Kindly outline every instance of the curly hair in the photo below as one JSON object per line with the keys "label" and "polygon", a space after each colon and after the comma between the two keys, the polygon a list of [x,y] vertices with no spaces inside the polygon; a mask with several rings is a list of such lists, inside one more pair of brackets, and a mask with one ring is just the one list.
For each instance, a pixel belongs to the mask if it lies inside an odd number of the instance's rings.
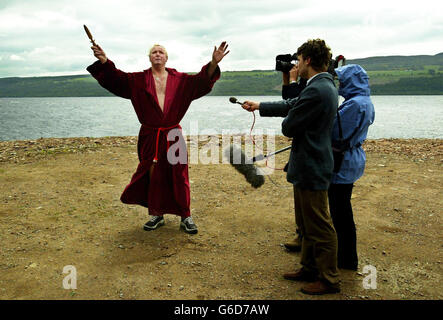
{"label": "curly hair", "polygon": [[320,39],[310,39],[299,47],[297,50],[296,56],[300,55],[304,58],[302,59],[311,58],[311,65],[313,69],[319,72],[323,72],[328,70],[329,63],[332,57],[332,53],[330,47],[326,45],[325,41]]}

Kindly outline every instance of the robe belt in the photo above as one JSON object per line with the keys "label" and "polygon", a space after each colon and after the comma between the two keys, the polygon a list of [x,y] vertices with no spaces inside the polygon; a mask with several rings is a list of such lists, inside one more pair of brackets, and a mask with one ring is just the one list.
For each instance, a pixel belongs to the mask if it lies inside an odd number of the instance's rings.
{"label": "robe belt", "polygon": [[[170,129],[177,128],[182,129],[182,127],[178,124],[168,127],[151,127],[144,125],[142,125],[143,127],[148,129],[157,130],[156,144],[156,148],[155,155],[153,161],[153,163],[157,163],[158,161],[158,148],[160,132],[163,131],[172,130]],[[169,141],[167,138],[167,151],[169,148]]]}

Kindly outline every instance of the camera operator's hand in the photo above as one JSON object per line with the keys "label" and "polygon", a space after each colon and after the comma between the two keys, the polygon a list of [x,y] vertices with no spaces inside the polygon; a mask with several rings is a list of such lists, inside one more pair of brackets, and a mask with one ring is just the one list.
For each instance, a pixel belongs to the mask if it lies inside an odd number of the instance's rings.
{"label": "camera operator's hand", "polygon": [[289,83],[294,82],[292,81],[297,81],[299,76],[299,72],[298,63],[296,63],[294,67],[289,71]]}
{"label": "camera operator's hand", "polygon": [[250,112],[252,112],[256,110],[259,110],[260,103],[255,102],[251,101],[245,101],[242,106],[242,108]]}
{"label": "camera operator's hand", "polygon": [[284,86],[289,85],[289,72],[282,72],[282,80]]}

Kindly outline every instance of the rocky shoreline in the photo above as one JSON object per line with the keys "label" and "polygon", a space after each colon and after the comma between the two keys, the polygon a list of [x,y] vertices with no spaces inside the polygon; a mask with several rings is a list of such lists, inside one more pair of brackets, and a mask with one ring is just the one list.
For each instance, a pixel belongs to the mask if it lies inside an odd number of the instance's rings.
{"label": "rocky shoreline", "polygon": [[[133,146],[137,145],[137,137],[133,136],[125,136],[121,137],[105,137],[95,138],[89,137],[67,138],[42,138],[34,140],[26,140],[0,141],[0,162],[9,162],[18,163],[27,162],[32,159],[45,157],[52,154],[69,153],[94,152],[104,147],[110,147]],[[418,161],[439,158],[443,158],[443,139],[398,139],[391,138],[387,139],[372,139],[366,140],[363,146],[366,152],[387,154],[404,155]],[[287,145],[290,140],[282,136],[276,136],[276,145]],[[187,137],[188,143],[191,138]]]}

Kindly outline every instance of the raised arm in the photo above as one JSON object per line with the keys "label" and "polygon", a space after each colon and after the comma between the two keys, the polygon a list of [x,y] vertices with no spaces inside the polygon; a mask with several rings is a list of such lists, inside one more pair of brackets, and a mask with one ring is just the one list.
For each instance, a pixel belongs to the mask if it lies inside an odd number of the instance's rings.
{"label": "raised arm", "polygon": [[98,81],[100,85],[112,93],[118,96],[123,98],[130,99],[131,95],[129,83],[129,74],[117,69],[112,61],[108,59],[105,53],[101,47],[97,45],[90,48],[94,51],[94,56],[99,60],[87,67],[87,71]]}
{"label": "raised arm", "polygon": [[225,40],[220,44],[219,48],[214,47],[214,49],[211,62],[210,62],[208,70],[208,75],[211,79],[218,65],[222,60],[230,51],[226,51],[228,47],[228,45]]}
{"label": "raised arm", "polygon": [[192,101],[201,97],[207,94],[211,91],[213,86],[220,76],[220,69],[218,66],[219,62],[230,52],[226,51],[228,46],[226,42],[222,42],[219,48],[214,47],[214,49],[211,62],[207,64],[203,67],[199,73],[192,75],[187,75],[185,87],[186,97]]}

